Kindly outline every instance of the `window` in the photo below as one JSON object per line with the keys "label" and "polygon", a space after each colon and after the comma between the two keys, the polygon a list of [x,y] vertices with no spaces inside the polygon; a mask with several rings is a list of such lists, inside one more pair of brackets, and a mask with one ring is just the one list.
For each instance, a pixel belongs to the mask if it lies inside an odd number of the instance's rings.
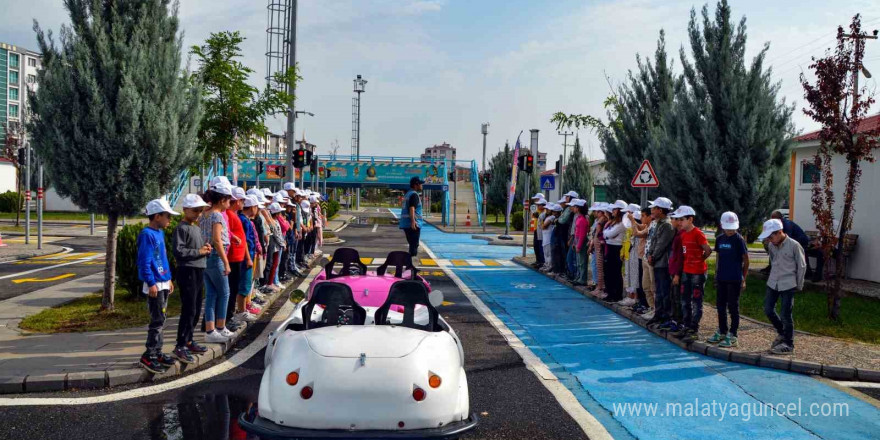
{"label": "window", "polygon": [[801,185],[807,185],[811,184],[820,180],[820,173],[818,168],[813,162],[804,161],[801,165]]}
{"label": "window", "polygon": [[14,104],[10,104],[9,107],[9,115],[7,115],[11,118],[18,118],[19,116],[19,106]]}
{"label": "window", "polygon": [[9,94],[8,96],[10,100],[19,100],[19,89],[17,88],[9,88]]}
{"label": "window", "polygon": [[28,74],[26,78],[27,82],[27,83],[32,84],[36,83],[36,76],[32,74]]}
{"label": "window", "polygon": [[37,65],[36,59],[34,58],[28,58],[27,62],[29,67],[36,67]]}
{"label": "window", "polygon": [[9,57],[9,67],[12,68],[18,68],[19,66],[19,55],[17,54],[10,54]]}
{"label": "window", "polygon": [[19,76],[18,72],[12,71],[9,72],[8,82],[12,84],[18,84],[19,80]]}

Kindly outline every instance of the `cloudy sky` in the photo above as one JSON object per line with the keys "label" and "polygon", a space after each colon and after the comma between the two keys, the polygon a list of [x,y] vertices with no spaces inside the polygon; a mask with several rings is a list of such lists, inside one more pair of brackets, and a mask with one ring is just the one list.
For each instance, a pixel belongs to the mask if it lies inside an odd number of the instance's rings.
{"label": "cloudy sky", "polygon": [[[337,139],[343,153],[350,150],[352,79],[359,73],[369,81],[363,96],[361,154],[415,156],[426,147],[446,141],[457,147],[459,159],[481,159],[480,123],[490,122],[488,152],[497,151],[507,139],[513,142],[520,130],[540,129],[540,149],[555,159],[562,151],[562,139],[548,119],[556,110],[605,116],[602,101],[610,93],[607,77],[613,85],[625,79],[628,70],[635,67],[635,54],[652,55],[660,28],[667,31],[667,46],[680,73],[678,50],[685,41],[690,8],[702,8],[702,1],[590,0],[300,0],[297,57],[304,79],[298,91],[298,108],[313,112],[317,116],[297,119],[296,138],[304,135],[324,153]],[[749,57],[770,42],[769,60],[786,99],[797,103],[796,127],[809,132],[816,125],[802,115],[803,99],[797,75],[807,68],[811,56],[820,54],[833,43],[837,25],[847,25],[854,13],[861,13],[867,29],[880,28],[880,2],[875,0],[799,1],[733,0],[734,16],[747,16]],[[202,43],[212,31],[239,30],[246,38],[244,62],[256,70],[251,82],[262,88],[265,80],[266,0],[181,0],[180,11],[187,46]],[[44,28],[58,29],[67,19],[60,0],[3,1],[5,10],[0,19],[0,41],[36,48],[31,19],[37,19]],[[869,41],[866,53],[866,66],[880,76],[880,41]],[[582,129],[581,141],[590,147],[591,158],[602,156],[594,136]],[[270,124],[277,132],[284,129],[280,120]],[[875,88],[875,80],[866,80],[869,87]]]}

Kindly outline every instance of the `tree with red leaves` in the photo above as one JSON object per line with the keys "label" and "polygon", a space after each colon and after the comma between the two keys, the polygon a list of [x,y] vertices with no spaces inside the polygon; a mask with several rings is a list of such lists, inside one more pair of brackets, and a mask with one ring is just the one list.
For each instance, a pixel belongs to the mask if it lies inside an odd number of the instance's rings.
{"label": "tree with red leaves", "polygon": [[[873,94],[869,94],[866,88],[859,89],[858,76],[862,66],[866,39],[876,37],[876,30],[873,37],[862,31],[860,15],[856,15],[851,22],[849,34],[845,34],[842,26],[838,28],[836,48],[833,53],[827,52],[825,57],[813,60],[809,68],[815,72],[816,82],[811,84],[802,73],[800,78],[809,107],[804,109],[805,114],[822,125],[819,134],[820,147],[813,159],[821,179],[814,179],[812,190],[812,207],[819,234],[819,244],[827,262],[834,255],[835,268],[831,282],[827,283],[829,319],[840,320],[841,281],[844,271],[844,239],[852,227],[856,195],[861,175],[862,162],[874,163],[873,151],[878,148],[877,138],[880,130],[859,130],[874,100]],[[835,230],[835,194],[833,190],[832,158],[835,154],[842,156],[847,164],[847,172],[840,215],[839,230]]]}

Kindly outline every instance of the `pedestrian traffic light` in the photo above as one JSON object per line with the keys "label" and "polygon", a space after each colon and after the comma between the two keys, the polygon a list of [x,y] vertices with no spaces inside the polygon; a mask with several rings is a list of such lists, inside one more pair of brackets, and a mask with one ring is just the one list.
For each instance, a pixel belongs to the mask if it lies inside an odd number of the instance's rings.
{"label": "pedestrian traffic light", "polygon": [[555,170],[556,174],[560,174],[562,173],[561,166],[561,161],[559,160],[557,160],[555,164]]}
{"label": "pedestrian traffic light", "polygon": [[318,171],[318,161],[316,160],[312,161],[310,161],[310,171],[312,174],[313,175],[317,175]]}
{"label": "pedestrian traffic light", "polygon": [[325,178],[329,179],[330,178],[332,173],[331,174],[331,169],[327,167],[324,168],[325,174]]}
{"label": "pedestrian traffic light", "polygon": [[262,161],[257,161],[257,174],[260,175],[264,172],[264,162]]}
{"label": "pedestrian traffic light", "polygon": [[307,163],[306,156],[307,151],[303,149],[294,150],[293,165],[295,168],[300,169],[304,167]]}
{"label": "pedestrian traffic light", "polygon": [[519,170],[523,171],[529,174],[533,173],[534,167],[534,159],[532,155],[528,155],[518,157],[518,166]]}
{"label": "pedestrian traffic light", "polygon": [[26,162],[26,148],[23,148],[23,147],[18,149],[18,164],[23,166]]}
{"label": "pedestrian traffic light", "polygon": [[305,150],[305,165],[309,165],[312,163],[313,157],[313,152],[309,150]]}

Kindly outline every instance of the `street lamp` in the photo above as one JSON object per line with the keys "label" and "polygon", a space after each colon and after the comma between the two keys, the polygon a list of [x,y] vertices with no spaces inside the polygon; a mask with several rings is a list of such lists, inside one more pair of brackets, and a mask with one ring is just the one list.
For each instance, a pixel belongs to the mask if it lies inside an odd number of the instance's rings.
{"label": "street lamp", "polygon": [[[365,86],[368,80],[364,80],[359,73],[353,81],[354,85],[354,91],[357,95],[356,102],[357,106],[356,113],[356,160],[359,161],[360,149],[360,124],[361,102],[361,95],[365,90]],[[356,207],[359,211],[360,203],[360,188],[357,189]]]}
{"label": "street lamp", "polygon": [[[482,165],[482,169],[484,176],[486,172],[486,137],[488,133],[488,129],[489,123],[483,123],[481,126],[481,133],[483,136],[483,146]],[[481,188],[483,201],[482,206],[482,211],[483,233],[487,232],[486,231],[486,209],[487,205],[486,196],[485,186]],[[483,182],[478,182],[479,184]]]}

